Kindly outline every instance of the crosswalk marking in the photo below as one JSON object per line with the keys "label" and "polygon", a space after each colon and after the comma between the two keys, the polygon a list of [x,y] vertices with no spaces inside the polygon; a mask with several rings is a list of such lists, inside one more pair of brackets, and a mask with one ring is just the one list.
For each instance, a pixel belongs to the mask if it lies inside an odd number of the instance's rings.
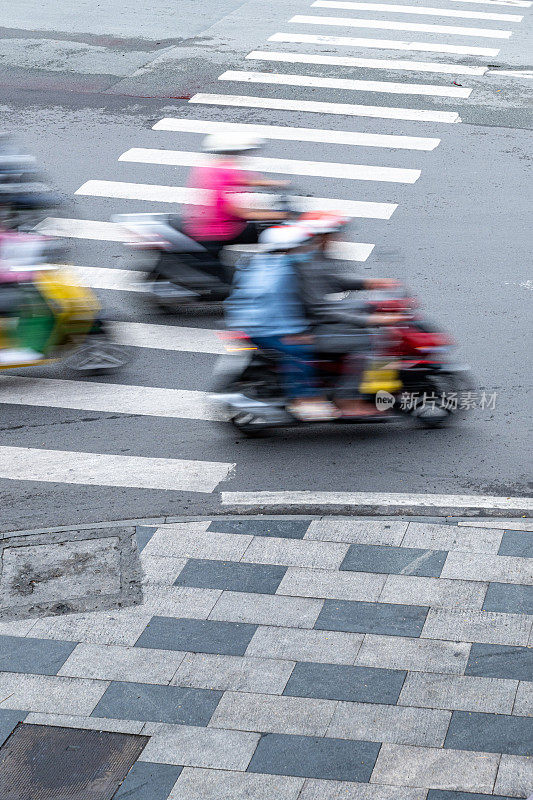
{"label": "crosswalk marking", "polygon": [[[235,123],[223,121],[193,120],[186,118],[164,118],[153,126],[153,130],[179,131],[197,133],[210,133],[223,131],[252,133],[260,137],[279,140],[300,141],[359,146],[379,147],[395,149],[408,149],[428,151],[436,148],[440,142],[440,138],[415,137],[400,135],[389,135],[347,131],[256,124],[252,123]],[[473,67],[468,69],[482,70],[473,74],[483,74],[485,67]],[[412,62],[395,62],[408,64]],[[255,55],[260,51],[254,51]],[[252,57],[252,52],[248,57]]]}
{"label": "crosswalk marking", "polygon": [[372,106],[349,104],[262,97],[198,93],[192,97],[189,102],[194,103],[207,104],[294,111],[351,116],[358,116],[391,119],[398,119],[428,122],[457,123],[461,121],[457,112],[401,108],[385,106]]}
{"label": "crosswalk marking", "polygon": [[505,30],[444,25],[417,23],[407,23],[387,20],[371,19],[363,19],[344,17],[331,17],[300,15],[296,15],[289,19],[289,23],[302,24],[327,25],[349,27],[420,32],[439,34],[457,35],[509,39],[513,32]]}
{"label": "crosswalk marking", "polygon": [[312,7],[331,8],[350,10],[377,11],[423,15],[487,20],[511,22],[521,22],[524,16],[520,15],[450,9],[420,6],[404,5],[390,3],[354,2],[339,0],[316,0],[312,3]]}
{"label": "crosswalk marking", "polygon": [[[59,218],[50,217],[42,221],[35,229],[40,233],[69,238],[77,238],[94,240],[123,242],[128,241],[131,237],[119,223],[104,222],[96,220],[90,220]],[[330,253],[333,258],[357,261],[365,261],[372,251],[375,245],[367,243],[336,242]]]}
{"label": "crosswalk marking", "polygon": [[513,7],[521,7],[528,8],[532,6],[533,4],[532,0],[450,0],[453,2],[458,2],[471,3],[491,5],[499,5]]}
{"label": "crosswalk marking", "polygon": [[83,285],[94,289],[109,290],[116,290],[136,292],[144,292],[148,291],[148,285],[142,282],[146,276],[146,272],[126,269],[93,267],[74,265],[69,265],[69,269],[74,275]]}
{"label": "crosswalk marking", "polygon": [[397,71],[407,71],[426,72],[459,75],[484,75],[489,67],[458,65],[435,62],[425,62],[406,60],[384,59],[376,59],[307,54],[303,53],[264,51],[252,51],[245,58],[256,60],[293,63],[318,64]]}
{"label": "crosswalk marking", "polygon": [[0,478],[15,480],[133,488],[197,492],[202,493],[212,493],[221,481],[225,480],[235,465],[231,463],[131,456],[20,447],[0,446]]}
{"label": "crosswalk marking", "polygon": [[399,82],[359,80],[280,73],[228,70],[220,76],[218,80],[308,87],[329,88],[351,91],[359,91],[400,94],[468,98],[472,90],[468,88],[452,86],[442,86],[431,84],[415,84]]}
{"label": "crosswalk marking", "polygon": [[117,344],[142,348],[180,352],[191,352],[218,355],[226,353],[223,341],[217,337],[216,330],[181,326],[161,325],[150,323],[126,322],[115,321],[111,323],[111,328],[113,339]]}
{"label": "crosswalk marking", "polygon": [[43,378],[36,378],[0,375],[0,403],[52,408],[58,408],[133,415],[205,420],[216,420],[217,416],[206,392],[141,386]]}
{"label": "crosswalk marking", "polygon": [[[422,171],[414,169],[404,169],[392,167],[379,167],[346,163],[307,161],[258,157],[248,157],[240,163],[239,168],[246,171],[274,173],[341,179],[409,183],[415,183]],[[189,167],[212,163],[212,159],[201,153],[185,151],[139,148],[132,148],[119,156],[119,161],[147,163],[162,165],[185,166]]]}
{"label": "crosswalk marking", "polygon": [[335,46],[345,46],[354,48],[385,49],[419,52],[426,52],[494,57],[498,55],[500,50],[496,48],[442,44],[413,41],[390,40],[332,36],[291,33],[276,33],[269,37],[268,41],[290,43],[296,43]]}
{"label": "crosswalk marking", "polygon": [[[196,190],[185,187],[177,187],[110,181],[89,180],[74,193],[80,195],[144,200],[148,201],[187,204],[198,203],[202,196]],[[362,218],[389,219],[398,205],[391,203],[342,200],[333,198],[307,197],[294,196],[289,198],[301,211],[332,210],[338,210],[351,217]],[[260,207],[265,204],[265,195],[261,193],[238,193],[243,201],[253,206]]]}

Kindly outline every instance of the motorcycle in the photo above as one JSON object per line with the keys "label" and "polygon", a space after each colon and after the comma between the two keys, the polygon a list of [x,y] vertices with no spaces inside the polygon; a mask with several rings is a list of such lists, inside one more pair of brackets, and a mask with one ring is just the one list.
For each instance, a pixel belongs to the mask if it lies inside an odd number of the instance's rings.
{"label": "motorcycle", "polygon": [[[439,427],[450,421],[457,409],[454,399],[461,392],[473,388],[469,366],[451,360],[453,340],[415,311],[418,302],[403,290],[371,292],[366,305],[368,313],[403,315],[400,322],[370,331],[371,351],[359,385],[359,392],[362,397],[376,406],[376,415],[353,417],[340,417],[331,421],[335,424],[388,422],[406,417],[427,428]],[[302,422],[291,414],[281,386],[279,370],[279,356],[276,351],[259,349],[248,336],[239,331],[221,333],[229,353],[221,357],[216,367],[212,398],[224,419],[245,436],[253,436],[274,428],[316,423]],[[321,393],[331,399],[346,368],[346,356],[350,354],[350,343],[361,329],[350,329],[343,324],[336,335],[331,328],[325,336],[317,329],[314,338],[315,356],[312,364],[318,377]],[[344,336],[347,345],[341,345]]]}
{"label": "motorcycle", "polygon": [[43,236],[4,231],[0,235],[0,370],[48,364],[60,360],[68,368],[86,374],[93,374],[113,371],[123,366],[127,360],[124,351],[113,343],[103,319],[99,316],[100,306],[93,292],[78,283],[74,275],[64,268],[46,262],[51,253],[55,253],[55,241]]}
{"label": "motorcycle", "polygon": [[[241,255],[249,255],[256,246],[252,245],[234,245],[223,248],[219,254],[193,239],[183,231],[180,216],[173,214],[157,213],[114,214],[112,221],[122,226],[129,234],[130,238],[125,245],[145,256],[151,253],[154,257],[149,267],[143,266],[146,276],[142,283],[152,301],[161,312],[170,313],[180,310],[183,306],[198,307],[208,304],[220,305],[230,294],[235,266]],[[290,199],[284,195],[276,196],[275,205],[276,211],[292,212]],[[258,232],[271,225],[272,221],[265,221],[257,224]]]}

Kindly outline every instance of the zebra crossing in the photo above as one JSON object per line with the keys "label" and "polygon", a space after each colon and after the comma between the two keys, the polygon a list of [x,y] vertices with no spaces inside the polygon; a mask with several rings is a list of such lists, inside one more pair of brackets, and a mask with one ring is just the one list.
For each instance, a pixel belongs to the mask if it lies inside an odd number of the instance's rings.
{"label": "zebra crossing", "polygon": [[[217,131],[252,132],[269,141],[269,156],[249,158],[243,169],[284,176],[297,176],[302,189],[301,205],[305,210],[338,209],[351,218],[386,226],[410,189],[423,176],[428,157],[440,147],[450,125],[461,125],[461,109],[475,97],[475,86],[468,86],[468,78],[482,79],[531,6],[530,0],[434,0],[438,5],[347,0],[302,0],[302,12],[289,17],[260,48],[242,54],[244,60],[221,73],[217,83],[194,95],[172,115],[168,111],[151,126],[156,135],[175,138],[174,148],[148,146],[140,129],[137,144],[126,149],[104,175],[98,165],[74,193],[85,200],[98,198],[112,203],[113,212],[139,210],[197,203],[198,193],[185,185],[183,169],[203,163],[201,136]],[[137,449],[139,432],[149,420],[157,420],[161,437],[170,442],[188,421],[213,423],[216,418],[206,391],[180,386],[180,358],[187,354],[212,360],[225,350],[213,327],[192,326],[190,318],[156,323],[135,316],[130,321],[112,321],[115,340],[150,359],[161,353],[176,377],[173,388],[161,387],[155,373],[144,383],[121,382],[120,373],[110,382],[3,373],[0,377],[0,406],[4,409],[88,411],[122,416],[124,423],[101,452],[88,452],[72,433],[72,449],[43,447],[37,435],[23,446],[0,446],[0,480],[212,494],[240,466],[232,458],[206,461],[191,443],[191,452],[156,458]],[[38,228],[43,232],[76,240],[80,248],[92,242],[123,243],[126,232],[108,216],[100,219],[48,217]],[[143,293],[142,272],[90,261],[75,268],[78,278],[88,286],[124,299]],[[369,259],[377,241],[365,243],[357,238],[338,243],[335,257],[361,263]],[[341,146],[344,160],[330,158],[332,146]],[[246,198],[260,206],[265,197],[259,192]],[[381,31],[393,37],[408,33],[410,38],[371,38]],[[309,186],[320,185],[320,198]],[[332,35],[319,33],[332,28]]]}

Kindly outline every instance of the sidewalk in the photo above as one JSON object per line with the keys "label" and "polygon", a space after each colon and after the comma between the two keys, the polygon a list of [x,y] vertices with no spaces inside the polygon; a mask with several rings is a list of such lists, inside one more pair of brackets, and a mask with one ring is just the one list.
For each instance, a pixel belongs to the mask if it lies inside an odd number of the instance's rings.
{"label": "sidewalk", "polygon": [[[528,520],[416,521],[333,517],[296,518],[233,518],[136,527],[144,577],[144,602],[123,608],[0,622],[0,744],[20,723],[142,735],[140,755],[119,789],[120,775],[109,793],[82,796],[118,800],[468,800],[528,798],[533,791],[533,524]],[[6,783],[4,754],[15,733],[0,750],[0,796]],[[4,571],[9,537],[5,534]]]}

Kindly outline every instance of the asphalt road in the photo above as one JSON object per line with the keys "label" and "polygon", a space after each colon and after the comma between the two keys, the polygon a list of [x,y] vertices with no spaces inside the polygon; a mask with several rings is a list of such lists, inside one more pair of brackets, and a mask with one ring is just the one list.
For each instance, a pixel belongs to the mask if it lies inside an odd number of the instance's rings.
{"label": "asphalt road", "polygon": [[[76,219],[107,221],[113,213],[174,208],[168,203],[73,194],[89,180],[185,186],[187,168],[117,161],[131,147],[198,151],[202,134],[151,129],[161,118],[225,121],[441,139],[435,150],[420,150],[283,140],[270,141],[261,155],[266,157],[422,170],[415,184],[296,176],[293,183],[303,195],[398,204],[390,219],[355,218],[345,239],[376,244],[368,260],[351,264],[365,275],[400,277],[417,293],[430,316],[451,332],[460,344],[460,357],[472,365],[480,391],[497,392],[496,409],[472,409],[457,426],[434,432],[395,426],[323,427],[285,431],[261,440],[241,440],[226,427],[204,419],[161,416],[146,411],[140,387],[205,392],[216,356],[191,347],[183,352],[151,346],[131,347],[132,361],[120,374],[92,381],[120,385],[140,407],[132,412],[119,403],[105,411],[61,408],[69,387],[58,383],[53,402],[34,405],[2,401],[2,389],[14,387],[4,372],[0,388],[0,494],[2,530],[185,513],[206,513],[218,506],[218,491],[288,490],[458,493],[508,495],[527,495],[530,458],[528,379],[531,373],[531,109],[531,76],[499,74],[526,70],[532,9],[507,5],[434,0],[445,11],[524,15],[522,22],[313,7],[305,0],[264,3],[157,1],[151,11],[135,2],[80,3],[75,17],[63,1],[48,10],[39,2],[20,1],[0,14],[0,128],[19,133],[72,203],[66,215]],[[300,101],[311,101],[458,113],[462,122],[449,123],[187,102],[196,92]],[[277,73],[447,87],[472,87],[469,98],[379,92],[371,85],[367,91],[216,80],[227,69]],[[251,50],[372,59],[399,59],[460,67],[496,65],[483,75],[473,75],[334,64],[308,64],[244,59]],[[133,291],[99,290],[102,302],[111,320],[203,329],[219,328],[222,320],[210,315],[158,316]],[[225,478],[201,489],[147,488],[148,482],[125,478],[121,457],[145,458],[148,472],[163,457],[179,472],[179,459],[196,462],[191,469],[207,479],[226,465]],[[47,453],[49,470],[35,465],[35,450],[65,452],[82,470],[88,454],[116,456],[108,486],[69,483],[68,473],[54,481],[57,458]],[[125,270],[135,265],[119,243],[72,238],[72,264]],[[275,32],[409,42],[405,50],[360,44],[267,42]],[[366,20],[369,28],[287,22],[294,14]],[[41,379],[68,380],[73,377],[57,367],[19,371],[13,374],[35,378],[30,389],[38,397]],[[500,49],[497,55],[423,51],[420,43],[449,47]],[[415,25],[475,27],[477,33],[422,31]],[[408,31],[375,27],[372,21],[416,26]],[[511,38],[488,35],[489,29],[514,31]]]}

